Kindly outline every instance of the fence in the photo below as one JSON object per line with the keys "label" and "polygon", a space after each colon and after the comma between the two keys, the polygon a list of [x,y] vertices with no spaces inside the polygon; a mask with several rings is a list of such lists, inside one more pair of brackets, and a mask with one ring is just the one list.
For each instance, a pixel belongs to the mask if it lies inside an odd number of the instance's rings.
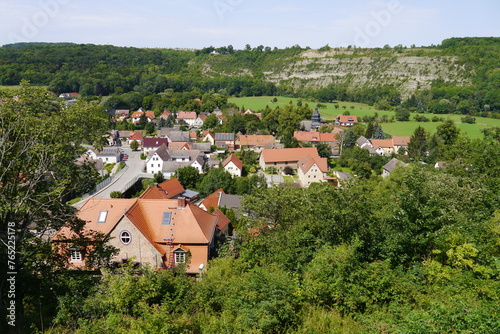
{"label": "fence", "polygon": [[101,190],[107,186],[114,180],[122,174],[128,169],[128,168],[127,164],[126,166],[116,173],[106,179],[100,183],[96,185],[95,189],[91,192],[83,195],[81,199],[86,199],[97,193]]}

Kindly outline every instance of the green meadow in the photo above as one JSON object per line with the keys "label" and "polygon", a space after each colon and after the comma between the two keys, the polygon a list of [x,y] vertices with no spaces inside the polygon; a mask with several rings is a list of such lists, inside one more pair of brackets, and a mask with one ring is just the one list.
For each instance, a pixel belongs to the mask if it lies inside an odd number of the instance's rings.
{"label": "green meadow", "polygon": [[[380,117],[384,115],[390,118],[396,114],[392,111],[388,111],[378,110],[372,106],[360,103],[338,101],[337,103],[322,103],[326,107],[318,109],[322,117],[327,121],[331,121],[338,115],[348,111],[352,115],[360,117],[368,115],[373,115],[376,111]],[[441,115],[427,114],[425,116],[430,119],[434,116],[452,119],[465,135],[473,139],[478,138],[482,138],[483,135],[481,129],[490,126],[500,126],[500,119],[496,119],[476,117],[476,124],[469,124],[461,123],[461,119],[462,115],[454,114]],[[276,97],[278,101],[273,104],[272,99],[275,97],[269,96],[254,97],[229,98],[228,101],[246,109],[250,108],[256,112],[268,106],[273,109],[279,106],[283,106],[291,102],[295,105],[298,102],[299,98]],[[411,136],[417,126],[421,126],[427,130],[431,134],[435,132],[437,126],[442,122],[421,122],[409,121],[407,122],[401,122],[381,123],[383,130],[388,134],[396,136]],[[318,102],[301,99],[303,104],[307,103],[312,109]],[[410,119],[413,119],[416,114],[412,114]],[[335,105],[339,106],[337,109]]]}

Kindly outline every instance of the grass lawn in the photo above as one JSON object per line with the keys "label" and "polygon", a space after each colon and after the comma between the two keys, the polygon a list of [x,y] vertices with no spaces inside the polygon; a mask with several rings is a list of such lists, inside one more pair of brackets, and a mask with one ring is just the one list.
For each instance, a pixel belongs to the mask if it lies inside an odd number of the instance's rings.
{"label": "grass lawn", "polygon": [[[344,111],[348,111],[352,114],[358,116],[372,115],[374,112],[378,112],[380,116],[385,115],[390,116],[394,115],[394,112],[378,110],[371,106],[365,104],[352,102],[339,102],[337,103],[321,103],[327,107],[318,109],[321,115],[327,122],[333,120],[338,114],[342,114]],[[227,102],[234,103],[240,107],[244,106],[246,109],[250,108],[256,112],[268,106],[273,109],[279,106],[287,105],[291,100],[295,106],[300,98],[277,97],[278,101],[275,103],[271,102],[274,97],[270,96],[260,96],[258,97],[229,98]],[[313,110],[318,102],[309,101],[305,99],[301,99],[303,104],[308,104]],[[335,105],[339,106],[337,110]]]}
{"label": "grass lawn", "polygon": [[[395,111],[386,111],[378,110],[373,107],[362,103],[346,102],[340,101],[336,103],[322,103],[327,107],[318,109],[323,119],[330,121],[339,114],[341,114],[345,111],[349,111],[353,115],[360,117],[368,115],[373,115],[376,111],[380,117],[384,115],[390,118],[395,115]],[[460,130],[470,138],[474,139],[483,137],[481,129],[490,126],[500,126],[500,119],[496,119],[476,117],[476,124],[464,124],[460,122],[463,115],[453,114],[442,115],[426,114],[425,116],[430,119],[434,116],[453,119]],[[267,106],[273,108],[286,105],[291,101],[295,105],[299,99],[277,96],[278,101],[275,103],[271,102],[274,97],[270,96],[262,96],[260,97],[253,97],[231,98],[227,101],[234,103],[240,107],[250,108],[255,111],[263,109]],[[417,126],[421,126],[427,130],[431,134],[435,132],[437,126],[442,122],[420,122],[410,121],[406,122],[380,123],[385,133],[395,136],[411,136]],[[306,99],[302,99],[303,104],[308,103],[310,107],[314,108],[317,102],[307,101]],[[411,114],[412,120],[416,114]],[[336,104],[340,108],[335,108]]]}
{"label": "grass lawn", "polygon": [[283,175],[283,180],[284,178],[285,183],[289,183],[293,184],[294,182],[294,178],[292,176],[288,175]]}

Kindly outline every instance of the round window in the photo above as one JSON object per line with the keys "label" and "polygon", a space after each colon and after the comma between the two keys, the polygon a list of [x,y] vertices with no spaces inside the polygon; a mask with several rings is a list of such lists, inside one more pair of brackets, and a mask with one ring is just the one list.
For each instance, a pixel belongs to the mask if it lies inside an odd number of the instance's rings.
{"label": "round window", "polygon": [[119,237],[121,242],[126,245],[130,243],[131,241],[131,233],[128,231],[125,230],[120,232],[120,236]]}

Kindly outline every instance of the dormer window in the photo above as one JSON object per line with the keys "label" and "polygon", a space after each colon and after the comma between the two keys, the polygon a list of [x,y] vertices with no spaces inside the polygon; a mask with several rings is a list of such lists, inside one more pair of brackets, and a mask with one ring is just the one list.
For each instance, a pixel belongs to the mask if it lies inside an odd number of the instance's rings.
{"label": "dormer window", "polygon": [[187,251],[186,251],[180,247],[175,250],[174,249],[175,264],[182,264],[186,263],[186,257]]}
{"label": "dormer window", "polygon": [[79,247],[73,246],[69,248],[70,256],[70,262],[82,262],[82,258],[83,259],[81,251]]}

